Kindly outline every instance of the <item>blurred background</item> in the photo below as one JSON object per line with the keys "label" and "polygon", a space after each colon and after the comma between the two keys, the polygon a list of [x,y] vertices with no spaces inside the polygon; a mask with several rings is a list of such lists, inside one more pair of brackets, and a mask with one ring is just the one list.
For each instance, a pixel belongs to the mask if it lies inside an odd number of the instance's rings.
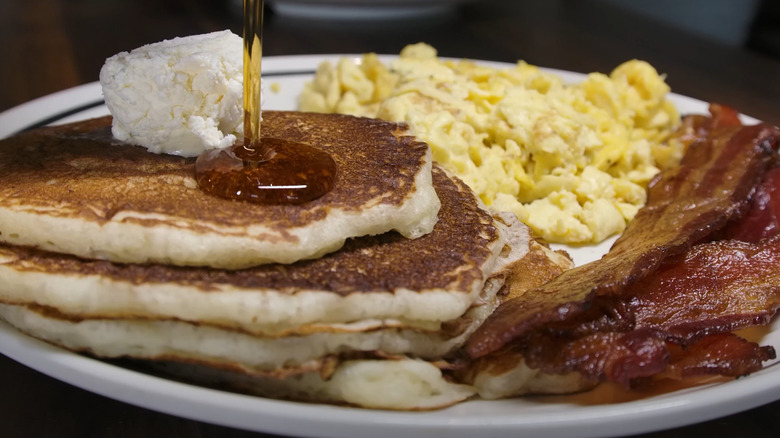
{"label": "blurred background", "polygon": [[600,0],[607,3],[645,17],[665,23],[695,35],[734,47],[743,47],[773,56],[780,56],[780,2],[774,0]]}
{"label": "blurred background", "polygon": [[[764,97],[767,86],[780,95],[780,82],[766,73],[776,69],[780,60],[780,2],[774,0],[339,0],[266,0],[264,55],[278,55],[373,52],[396,55],[406,44],[424,41],[439,49],[439,55],[510,62],[522,59],[537,65],[581,72],[608,71],[629,58],[645,59],[667,75],[674,91],[707,101],[722,97],[737,104],[747,102],[760,113],[774,112],[775,104]],[[242,30],[242,0],[1,0],[0,7],[0,111],[39,96],[96,80],[105,57],[146,44],[179,36],[229,29],[240,35]],[[731,98],[724,83],[741,82],[752,92]],[[719,79],[708,79],[707,73],[719,68]],[[46,53],[47,60],[35,56]]]}
{"label": "blurred background", "polygon": [[[771,0],[598,0],[597,3],[605,3],[643,17],[660,22],[699,36],[731,46],[748,48],[773,56],[780,56],[780,2]],[[336,19],[348,17],[397,18],[405,14],[398,11],[406,9],[407,15],[445,13],[454,5],[472,3],[478,7],[479,2],[438,0],[391,0],[386,2],[365,0],[268,0],[269,7],[278,14],[303,18]],[[239,11],[243,0],[228,0],[232,9]],[[550,0],[546,3],[561,3],[563,7],[576,0]]]}

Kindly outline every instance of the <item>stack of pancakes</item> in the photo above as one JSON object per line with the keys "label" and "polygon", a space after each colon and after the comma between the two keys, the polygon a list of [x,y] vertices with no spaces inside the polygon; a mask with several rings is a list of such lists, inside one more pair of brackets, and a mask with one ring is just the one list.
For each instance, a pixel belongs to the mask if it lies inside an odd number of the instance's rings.
{"label": "stack of pancakes", "polygon": [[261,205],[213,197],[199,190],[194,179],[194,159],[154,154],[111,138],[109,117],[33,131],[0,141],[0,318],[31,335],[66,348],[104,358],[138,358],[172,376],[264,396],[392,409],[429,409],[448,405],[472,396],[476,387],[453,380],[458,348],[499,304],[511,281],[521,285],[528,254],[542,254],[542,263],[567,268],[569,261],[541,249],[515,217],[490,213],[466,185],[431,163],[430,148],[409,134],[407,126],[351,116],[264,111],[263,134],[315,145],[332,155],[339,169],[335,189],[318,199],[302,205]]}

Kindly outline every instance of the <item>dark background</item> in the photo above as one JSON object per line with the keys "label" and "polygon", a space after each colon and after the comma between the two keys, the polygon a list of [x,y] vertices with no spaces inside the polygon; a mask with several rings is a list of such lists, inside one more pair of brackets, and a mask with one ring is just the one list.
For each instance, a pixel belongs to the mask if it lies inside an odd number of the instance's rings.
{"label": "dark background", "polygon": [[[780,54],[779,2],[771,0],[549,0],[494,0],[469,2],[449,13],[415,18],[353,21],[297,18],[274,13],[273,0],[268,0],[264,41],[264,55],[377,52],[396,55],[406,44],[423,41],[439,49],[440,55],[512,62],[522,59],[537,65],[583,72],[608,71],[629,58],[644,58],[666,74],[674,92],[709,101],[718,100],[775,124],[780,124],[773,96],[780,95],[780,82],[776,73]],[[104,59],[118,52],[168,38],[225,29],[241,34],[241,14],[239,0],[29,0],[0,2],[0,40],[16,43],[0,45],[0,111],[33,98],[96,79]]]}

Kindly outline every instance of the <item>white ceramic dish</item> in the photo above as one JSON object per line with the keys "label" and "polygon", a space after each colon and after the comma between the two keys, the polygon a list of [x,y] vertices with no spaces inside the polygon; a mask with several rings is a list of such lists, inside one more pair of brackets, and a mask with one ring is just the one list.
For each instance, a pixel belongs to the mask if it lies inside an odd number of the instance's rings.
{"label": "white ceramic dish", "polygon": [[363,20],[367,19],[380,20],[388,20],[407,19],[442,14],[452,11],[456,6],[471,0],[268,0],[267,2],[273,11],[283,16],[320,20]]}
{"label": "white ceramic dish", "polygon": [[[213,390],[162,379],[75,354],[25,336],[4,323],[0,323],[0,353],[52,377],[105,396],[154,410],[202,421],[250,430],[294,436],[322,437],[369,436],[377,438],[396,438],[400,436],[418,436],[450,438],[540,436],[547,438],[565,437],[626,435],[674,427],[704,421],[755,407],[780,398],[780,365],[771,365],[761,371],[734,381],[652,394],[597,391],[577,396],[533,397],[495,401],[470,401],[442,410],[430,412],[388,412],[277,401]],[[67,122],[107,114],[98,83],[93,83],[53,94],[27,103],[0,114],[0,138],[42,124]],[[270,57],[264,59],[265,86],[276,83],[279,92],[266,92],[265,109],[295,109],[298,94],[319,63],[326,59],[335,60],[346,55]],[[610,246],[608,242],[590,247],[570,249],[579,264],[596,259]],[[674,94],[673,99],[681,112],[706,112],[708,106],[703,102]],[[780,347],[780,323],[776,323],[760,334],[762,343]],[[567,80],[576,81],[582,78],[578,73],[555,71]],[[483,62],[492,65],[508,66],[506,64]]]}

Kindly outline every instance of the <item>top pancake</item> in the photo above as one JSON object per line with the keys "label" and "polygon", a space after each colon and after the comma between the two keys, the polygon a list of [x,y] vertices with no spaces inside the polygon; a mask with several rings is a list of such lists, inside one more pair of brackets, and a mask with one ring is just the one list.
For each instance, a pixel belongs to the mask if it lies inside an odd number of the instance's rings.
{"label": "top pancake", "polygon": [[234,269],[269,263],[291,263],[298,260],[316,258],[340,248],[348,237],[378,234],[393,230],[413,239],[432,231],[440,205],[431,181],[430,147],[410,135],[405,125],[341,115],[265,111],[262,134],[314,145],[331,154],[338,167],[335,187],[319,199],[300,205],[262,205],[218,198],[201,191],[194,180],[194,159],[148,153],[144,148],[121,143],[111,137],[109,117],[36,130],[0,141],[0,241],[85,257],[132,263],[149,262]]}

